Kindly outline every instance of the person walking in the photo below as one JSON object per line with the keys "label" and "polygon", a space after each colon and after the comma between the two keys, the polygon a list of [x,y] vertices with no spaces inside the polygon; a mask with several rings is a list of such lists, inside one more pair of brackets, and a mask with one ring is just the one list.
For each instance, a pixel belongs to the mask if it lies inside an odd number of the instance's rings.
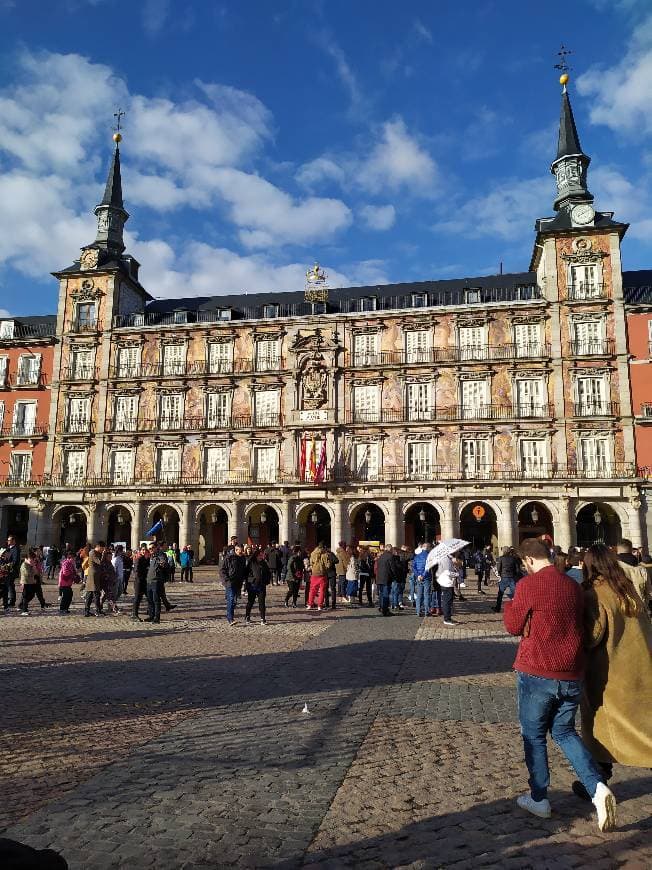
{"label": "person walking", "polygon": [[91,604],[95,603],[95,617],[103,616],[100,597],[102,578],[102,558],[106,545],[104,541],[98,541],[93,548],[89,550],[85,572],[84,603],[85,607],[84,612],[85,617],[91,617]]}
{"label": "person walking", "polygon": [[147,575],[148,616],[145,622],[160,623],[160,615],[162,596],[164,592],[164,584],[171,570],[167,553],[163,552],[159,544],[155,541],[149,545],[150,555],[150,560]]}
{"label": "person walking", "polygon": [[[644,606],[631,579],[623,569],[622,562],[602,543],[588,548],[584,556],[584,641],[587,654],[585,684],[581,704],[582,735],[587,748],[598,763],[607,782],[611,777],[614,763],[643,768],[652,768],[652,664],[652,628]],[[572,786],[574,793],[586,801],[592,798],[581,781],[575,781]]]}
{"label": "person walking", "polygon": [[332,610],[336,610],[337,586],[337,557],[330,548],[324,548],[329,560],[326,577],[326,587],[325,606]]}
{"label": "person walking", "polygon": [[69,610],[73,597],[73,584],[80,582],[76,566],[73,552],[69,550],[64,554],[59,571],[58,585],[60,596],[60,603],[59,610],[62,615],[69,615]]}
{"label": "person walking", "polygon": [[519,807],[540,818],[550,818],[551,808],[547,794],[550,779],[546,741],[548,732],[567,758],[597,809],[599,830],[612,830],[615,825],[615,798],[605,784],[604,776],[576,731],[575,720],[583,689],[583,591],[573,580],[555,569],[546,542],[531,537],[521,544],[520,551],[528,576],[518,583],[513,601],[506,603],[503,618],[508,633],[521,637],[514,666],[517,676],[518,712],[531,790],[516,800]]}
{"label": "person walking", "polygon": [[397,579],[392,582],[390,606],[392,610],[404,610],[403,598],[409,569],[409,565],[407,547],[403,546],[400,550],[395,547],[393,553],[395,558]]}
{"label": "person walking", "polygon": [[122,545],[119,545],[115,547],[111,562],[115,572],[115,592],[114,599],[116,603],[123,593],[124,587],[124,549]]}
{"label": "person walking", "polygon": [[429,615],[429,610],[431,587],[431,574],[429,570],[426,570],[426,561],[431,547],[430,543],[426,542],[415,550],[412,566],[415,580],[415,608],[417,617]]}
{"label": "person walking", "polygon": [[236,603],[241,594],[242,587],[247,575],[247,561],[243,553],[243,548],[239,543],[235,543],[232,551],[228,551],[223,559],[222,570],[225,586],[226,608],[226,617],[229,625],[235,624],[235,611]]}
{"label": "person walking", "polygon": [[[101,573],[102,575],[101,586],[103,594],[103,599],[101,603],[107,603],[108,612],[114,615],[118,615],[119,611],[117,606],[118,590],[118,573],[113,563],[114,555],[108,547],[103,554],[101,565]],[[120,553],[118,565],[122,566],[122,558]]]}
{"label": "person walking", "polygon": [[122,590],[123,594],[127,594],[128,588],[128,584],[133,568],[134,561],[132,549],[127,549],[123,556],[123,586]]}
{"label": "person walking", "polygon": [[180,557],[181,571],[180,578],[181,582],[186,582],[193,583],[193,556],[188,546],[185,546],[181,552]]}
{"label": "person walking", "polygon": [[61,554],[56,546],[49,546],[45,559],[45,565],[47,580],[54,580],[61,558]]}
{"label": "person walking", "polygon": [[311,574],[310,579],[310,589],[306,609],[311,609],[314,605],[315,599],[317,596],[317,610],[321,611],[324,605],[325,593],[327,578],[327,573],[331,564],[331,559],[322,542],[319,542],[310,555],[309,561]]}
{"label": "person walking", "polygon": [[43,552],[41,547],[34,548],[34,556],[32,560],[32,564],[34,569],[35,585],[35,596],[38,600],[42,611],[51,605],[45,601],[43,590],[42,580],[44,569],[44,565]]}
{"label": "person walking", "polygon": [[373,606],[372,586],[374,575],[374,560],[368,547],[360,548],[358,563],[358,597],[359,605],[362,606],[363,593],[366,594],[368,608]]}
{"label": "person walking", "polygon": [[4,582],[2,590],[4,611],[7,611],[14,608],[16,603],[16,589],[15,584],[20,575],[21,565],[20,547],[18,545],[14,536],[10,535],[7,539],[7,547],[0,557],[0,561],[4,564]]}
{"label": "person walking", "polygon": [[134,586],[134,597],[131,621],[142,622],[142,620],[139,616],[139,608],[141,603],[147,592],[147,577],[150,560],[148,546],[144,544],[136,558],[134,564],[135,573]]}
{"label": "person walking", "polygon": [[383,549],[378,558],[376,564],[376,581],[379,606],[379,610],[384,617],[393,615],[390,609],[390,593],[393,583],[397,582],[398,578],[398,574],[395,555],[391,544],[385,544]]}
{"label": "person walking", "polygon": [[288,608],[292,599],[292,607],[296,608],[300,590],[301,583],[304,572],[303,559],[300,546],[295,546],[288,562],[287,562],[284,575],[288,590],[285,600],[285,607]]}
{"label": "person walking", "polygon": [[35,548],[30,548],[20,567],[19,576],[21,588],[21,597],[19,605],[19,609],[21,616],[29,616],[29,602],[35,597],[36,591],[36,584],[34,563],[36,562],[37,554]]}
{"label": "person walking", "polygon": [[257,550],[249,559],[247,563],[247,574],[245,584],[245,589],[247,593],[247,602],[245,610],[245,624],[250,624],[250,617],[254,602],[258,600],[261,625],[266,625],[266,589],[271,581],[272,574],[263,550]]}
{"label": "person walking", "polygon": [[454,626],[456,624],[453,620],[452,615],[454,588],[457,579],[458,571],[454,559],[448,555],[442,557],[437,564],[436,573],[436,581],[441,590],[441,611],[443,615],[443,624],[448,627]]}
{"label": "person walking", "polygon": [[496,563],[496,570],[500,578],[497,595],[496,603],[492,610],[497,613],[501,613],[501,607],[503,598],[506,592],[510,599],[513,599],[518,579],[522,576],[522,571],[519,559],[513,547],[504,547],[502,555],[498,559]]}

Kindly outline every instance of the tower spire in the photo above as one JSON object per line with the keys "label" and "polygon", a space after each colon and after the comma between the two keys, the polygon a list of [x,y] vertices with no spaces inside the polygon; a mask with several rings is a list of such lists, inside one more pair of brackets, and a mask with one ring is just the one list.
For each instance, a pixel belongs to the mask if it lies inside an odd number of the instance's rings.
{"label": "tower spire", "polygon": [[121,127],[122,109],[115,113],[117,121],[113,138],[115,146],[110,165],[103,198],[101,202],[95,207],[94,212],[97,217],[97,235],[92,247],[110,254],[119,255],[123,253],[125,249],[123,234],[124,225],[129,216],[124,207],[122,192],[120,155],[119,145],[122,140]]}

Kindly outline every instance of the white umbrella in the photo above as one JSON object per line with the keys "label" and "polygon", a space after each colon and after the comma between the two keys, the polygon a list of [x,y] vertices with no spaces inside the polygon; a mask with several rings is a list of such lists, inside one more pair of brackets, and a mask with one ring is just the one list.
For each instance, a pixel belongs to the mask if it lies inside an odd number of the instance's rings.
{"label": "white umbrella", "polygon": [[467,546],[469,542],[461,539],[452,538],[439,542],[428,554],[425,569],[428,570],[432,569],[443,557],[448,556]]}

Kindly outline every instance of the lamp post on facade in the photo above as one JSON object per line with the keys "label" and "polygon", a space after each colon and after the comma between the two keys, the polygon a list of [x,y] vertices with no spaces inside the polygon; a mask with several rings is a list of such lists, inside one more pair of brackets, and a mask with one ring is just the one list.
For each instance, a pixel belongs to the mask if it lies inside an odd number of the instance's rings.
{"label": "lamp post on facade", "polygon": [[365,539],[368,540],[369,538],[369,526],[371,522],[372,515],[369,509],[367,509],[364,514],[365,526]]}
{"label": "lamp post on facade", "polygon": [[533,525],[537,524],[539,519],[539,515],[537,510],[536,505],[532,507],[531,516],[531,520]]}

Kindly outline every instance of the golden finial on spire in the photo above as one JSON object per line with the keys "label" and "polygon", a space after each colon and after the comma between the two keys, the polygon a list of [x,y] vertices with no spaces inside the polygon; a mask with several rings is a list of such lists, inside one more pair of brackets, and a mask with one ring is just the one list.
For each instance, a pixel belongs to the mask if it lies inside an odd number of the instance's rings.
{"label": "golden finial on spire", "polygon": [[557,53],[560,59],[559,63],[555,64],[555,69],[561,70],[559,81],[565,91],[570,77],[569,76],[570,67],[565,59],[573,52],[569,50],[562,44],[558,53]]}
{"label": "golden finial on spire", "polygon": [[125,113],[121,108],[118,108],[117,112],[114,113],[114,118],[116,118],[116,124],[114,128],[115,131],[112,137],[114,142],[117,144],[122,141],[121,126],[121,120]]}

